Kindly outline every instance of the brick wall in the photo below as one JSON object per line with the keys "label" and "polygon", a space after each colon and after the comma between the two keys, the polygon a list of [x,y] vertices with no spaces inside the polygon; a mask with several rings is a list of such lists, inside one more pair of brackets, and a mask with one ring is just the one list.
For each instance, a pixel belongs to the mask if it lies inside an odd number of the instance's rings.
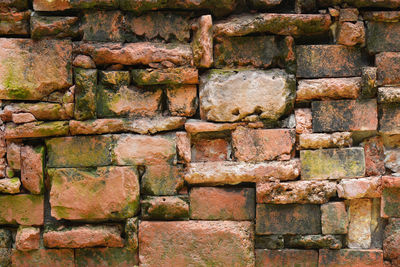
{"label": "brick wall", "polygon": [[400,267],[400,13],[398,0],[23,0],[0,0],[0,266],[64,267],[97,266],[177,266],[356,267]]}

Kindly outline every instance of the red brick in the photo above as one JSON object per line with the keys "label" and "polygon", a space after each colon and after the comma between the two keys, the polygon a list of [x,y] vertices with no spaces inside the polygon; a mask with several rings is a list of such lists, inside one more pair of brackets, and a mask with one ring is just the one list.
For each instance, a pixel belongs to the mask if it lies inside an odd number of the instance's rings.
{"label": "red brick", "polygon": [[27,251],[23,251],[13,250],[12,255],[12,266],[19,267],[50,267],[48,266],[57,267],[74,267],[74,251],[71,249],[38,249],[40,250]]}
{"label": "red brick", "polygon": [[362,144],[364,148],[365,159],[366,169],[366,176],[373,176],[382,175],[385,173],[384,158],[385,160],[384,150],[384,146],[382,138],[378,136],[374,137],[372,137],[365,140]]}
{"label": "red brick", "polygon": [[364,47],[366,38],[365,37],[365,30],[363,21],[359,21],[355,23],[347,22],[342,23],[339,27],[337,39],[337,43],[340,44],[348,46],[354,46],[358,44]]}
{"label": "red brick", "polygon": [[299,267],[318,267],[318,252],[313,250],[284,249],[277,250],[255,249],[256,257],[256,267],[274,266],[278,267],[290,267],[294,266]]}
{"label": "red brick", "polygon": [[164,266],[206,266],[210,264],[217,266],[244,266],[249,267],[254,266],[254,251],[252,223],[248,222],[218,221],[194,221],[156,222],[142,221],[139,226],[139,258],[142,265],[151,267]]}
{"label": "red brick", "polygon": [[365,177],[367,178],[351,179],[342,179],[338,185],[337,191],[340,198],[350,199],[365,198],[380,198],[382,191],[382,184],[381,177]]}
{"label": "red brick", "polygon": [[211,220],[252,220],[255,216],[254,212],[255,210],[255,190],[252,188],[226,188],[204,187],[194,187],[190,192],[190,219]]}
{"label": "red brick", "polygon": [[184,184],[183,175],[183,171],[181,166],[177,166],[166,164],[160,164],[154,165],[146,166],[146,170],[142,177],[141,182],[141,193],[147,195],[176,195],[181,188],[182,188]]}
{"label": "red brick", "polygon": [[382,179],[383,189],[382,194],[381,213],[381,217],[385,218],[392,217],[400,217],[400,177],[396,177],[384,176]]}
{"label": "red brick", "polygon": [[348,216],[344,202],[332,202],[321,205],[321,212],[322,234],[346,234],[348,230]]}
{"label": "red brick", "polygon": [[194,57],[194,61],[196,66],[201,67],[208,68],[212,66],[213,62],[213,35],[212,24],[213,24],[211,15],[204,15],[199,18],[194,31],[192,44],[192,48]]}
{"label": "red brick", "polygon": [[75,249],[75,267],[130,267],[139,265],[138,258],[137,254],[133,251],[129,250],[125,248],[87,248],[83,249]]}
{"label": "red brick", "polygon": [[171,84],[199,84],[198,75],[198,70],[194,68],[183,67],[185,68],[177,68],[155,69],[135,69],[131,70],[132,80],[134,83],[140,86],[148,85]]}
{"label": "red brick", "polygon": [[330,250],[323,249],[319,251],[319,266],[328,267],[335,267],[339,266],[344,267],[379,267],[383,266],[383,255],[382,250],[373,250],[375,249],[367,250],[352,249]]}
{"label": "red brick", "polygon": [[384,133],[388,135],[395,134],[400,134],[400,109],[398,103],[385,103],[379,105],[380,114],[379,117],[379,131]]}
{"label": "red brick", "polygon": [[[400,51],[400,44],[399,46],[400,38],[400,23],[398,23],[399,20],[395,18],[396,14],[393,17],[395,23],[382,21],[368,21],[367,26],[367,46],[368,52],[373,53],[383,52],[388,51]],[[378,17],[379,16],[384,20],[386,20],[382,17],[392,16],[383,12],[376,12]],[[364,18],[366,17],[364,14]]]}
{"label": "red brick", "polygon": [[229,159],[229,151],[228,144],[227,140],[223,139],[199,139],[193,140],[192,155],[192,161],[223,161]]}
{"label": "red brick", "polygon": [[16,238],[15,245],[18,250],[25,251],[39,249],[40,235],[40,228],[30,227],[20,227],[17,232]]}
{"label": "red brick", "polygon": [[381,85],[397,84],[400,83],[400,53],[392,52],[383,52],[375,55],[375,63],[377,67],[377,73],[378,83]]}
{"label": "red brick", "polygon": [[342,22],[354,22],[358,20],[359,13],[358,9],[354,8],[342,8],[344,9],[340,9],[340,14],[339,21]]}
{"label": "red brick", "polygon": [[44,199],[43,195],[34,195],[21,194],[17,195],[0,195],[0,224],[8,224],[31,225],[43,225],[44,217]]}
{"label": "red brick", "polygon": [[141,219],[146,220],[180,220],[189,218],[189,206],[187,197],[183,196],[164,196],[160,197],[146,196],[141,201]]}
{"label": "red brick", "polygon": [[191,162],[191,143],[189,135],[188,136],[187,132],[176,132],[176,147],[178,155],[178,160],[180,160],[184,162]]}
{"label": "red brick", "polygon": [[44,169],[43,171],[44,166],[45,156],[45,148],[42,146],[33,147],[31,146],[23,146],[21,149],[21,180],[24,188],[34,194],[39,194],[43,191]]}
{"label": "red brick", "polygon": [[295,109],[296,130],[297,135],[298,134],[307,133],[312,133],[312,114],[311,109],[305,108],[298,108],[300,109]]}
{"label": "red brick", "polygon": [[198,102],[197,99],[197,87],[194,85],[185,85],[183,86],[174,86],[168,87],[166,91],[167,97],[167,102],[168,108],[172,116],[185,116],[190,117],[194,115],[197,109]]}
{"label": "red brick", "polygon": [[395,260],[396,258],[400,263],[400,249],[399,251],[400,245],[400,218],[390,218],[388,224],[385,228],[384,232],[383,249],[385,259]]}
{"label": "red brick", "polygon": [[232,134],[232,144],[235,156],[239,161],[256,162],[270,160],[289,160],[292,156],[292,151],[294,147],[295,139],[295,134],[293,130],[281,129],[250,129],[242,127],[238,127]]}

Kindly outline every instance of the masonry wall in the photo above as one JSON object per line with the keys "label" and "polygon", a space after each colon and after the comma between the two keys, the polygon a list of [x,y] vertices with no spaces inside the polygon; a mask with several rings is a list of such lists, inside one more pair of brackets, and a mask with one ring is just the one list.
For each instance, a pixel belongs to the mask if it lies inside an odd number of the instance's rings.
{"label": "masonry wall", "polygon": [[400,10],[400,2],[395,0],[34,0],[0,0],[0,266],[64,267],[97,266],[272,266],[331,267],[336,266],[400,267],[400,86]]}

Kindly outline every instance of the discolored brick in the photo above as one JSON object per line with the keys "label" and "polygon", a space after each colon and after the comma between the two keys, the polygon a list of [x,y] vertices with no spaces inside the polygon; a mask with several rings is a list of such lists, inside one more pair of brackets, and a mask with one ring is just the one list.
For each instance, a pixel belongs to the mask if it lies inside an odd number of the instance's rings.
{"label": "discolored brick", "polygon": [[400,134],[400,109],[398,104],[396,103],[384,103],[379,105],[379,131],[384,133],[388,135]]}
{"label": "discolored brick", "polygon": [[340,198],[352,199],[365,198],[380,198],[382,193],[382,184],[381,177],[365,177],[367,178],[351,179],[342,179],[338,185],[337,191]]}
{"label": "discolored brick", "polygon": [[95,118],[96,114],[96,101],[97,79],[97,69],[90,69],[74,68],[75,94],[74,117],[78,120],[84,120],[91,119]]}
{"label": "discolored brick", "polygon": [[141,218],[144,220],[182,220],[189,219],[189,202],[186,196],[161,196],[159,197],[147,196],[141,200]]}
{"label": "discolored brick", "polygon": [[89,248],[75,249],[75,267],[82,267],[93,266],[104,267],[110,266],[126,267],[137,266],[139,263],[137,254],[132,251],[125,248],[112,248],[108,247],[106,248]]}
{"label": "discolored brick", "polygon": [[379,85],[383,85],[398,84],[400,81],[399,75],[400,73],[400,69],[399,65],[400,61],[400,53],[392,52],[380,52],[375,57],[375,64],[377,67],[377,77]]}
{"label": "discolored brick", "polygon": [[36,195],[21,194],[17,195],[0,195],[0,203],[3,203],[0,207],[0,224],[16,224],[29,226],[30,225],[43,225],[44,203],[44,199],[43,195]]}
{"label": "discolored brick", "polygon": [[345,267],[352,267],[356,262],[359,266],[372,267],[383,266],[383,255],[382,250],[368,249],[370,250],[362,249],[351,249],[331,250],[323,249],[319,251],[319,266],[330,267],[342,266]]}
{"label": "discolored brick", "polygon": [[183,187],[184,183],[183,176],[183,169],[179,166],[175,166],[167,164],[158,164],[146,166],[145,172],[142,177],[141,182],[141,193],[147,195],[173,195],[177,194],[179,190]]}
{"label": "discolored brick", "polygon": [[184,116],[189,117],[193,116],[196,112],[198,106],[197,91],[197,87],[194,85],[185,85],[181,86],[171,86],[167,87],[166,92],[168,109],[173,116]]}
{"label": "discolored brick", "polygon": [[381,217],[385,218],[392,217],[400,217],[400,211],[398,207],[399,207],[400,201],[400,178],[396,177],[384,176],[382,179],[383,189],[382,194],[381,213]]}
{"label": "discolored brick", "polygon": [[292,266],[305,267],[318,267],[318,252],[313,250],[284,249],[280,250],[264,250],[258,249],[255,251],[256,255],[256,267],[271,266],[275,266],[288,267]]}
{"label": "discolored brick", "polygon": [[198,139],[192,141],[191,156],[193,162],[200,161],[221,161],[228,160],[230,156],[230,147],[228,141],[219,137],[218,139]]}
{"label": "discolored brick", "polygon": [[34,267],[41,266],[66,267],[74,267],[74,251],[71,249],[41,249],[29,251],[19,251],[14,249],[12,252],[12,266]]}
{"label": "discolored brick", "polygon": [[384,151],[384,146],[382,138],[378,136],[374,137],[372,137],[365,140],[362,144],[364,148],[366,168],[366,176],[371,176],[382,175],[385,173],[384,158],[385,158]]}
{"label": "discolored brick", "polygon": [[388,51],[396,52],[400,51],[400,23],[396,22],[369,21],[367,24],[367,48],[370,53],[376,53]]}

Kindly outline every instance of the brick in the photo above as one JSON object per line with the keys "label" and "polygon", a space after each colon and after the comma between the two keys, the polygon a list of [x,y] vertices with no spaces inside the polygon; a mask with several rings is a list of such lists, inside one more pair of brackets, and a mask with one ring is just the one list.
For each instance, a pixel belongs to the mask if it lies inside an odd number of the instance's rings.
{"label": "brick", "polygon": [[366,176],[371,176],[382,175],[385,173],[384,158],[385,158],[384,149],[383,139],[378,136],[377,136],[366,139],[362,144],[364,148],[366,168]]}
{"label": "brick", "polygon": [[20,189],[21,183],[18,177],[14,178],[6,178],[0,179],[0,193],[11,194],[15,194],[20,192]]}
{"label": "brick", "polygon": [[400,151],[397,149],[386,149],[385,154],[384,163],[386,168],[390,170],[393,174],[391,175],[397,176],[400,171],[399,159],[400,157]]}
{"label": "brick", "polygon": [[180,220],[189,218],[189,206],[187,197],[175,196],[167,196],[157,197],[147,196],[141,200],[141,218],[144,220]]}
{"label": "brick", "polygon": [[270,160],[289,160],[292,156],[292,151],[294,147],[295,139],[295,135],[294,131],[285,129],[250,129],[242,127],[239,127],[232,132],[232,144],[235,156],[239,161],[256,162]]}
{"label": "brick", "polygon": [[343,148],[341,149],[306,150],[300,151],[301,169],[302,167],[301,174],[302,179],[335,179],[359,177],[363,177],[365,174],[365,163],[364,152],[362,148]]}
{"label": "brick", "polygon": [[367,21],[390,22],[398,22],[400,17],[400,12],[398,11],[368,11],[363,13],[363,19]]}
{"label": "brick", "polygon": [[81,226],[73,227],[65,229],[49,230],[44,232],[43,236],[44,246],[48,248],[79,248],[100,246],[115,247],[123,247],[124,245],[123,240],[121,236],[121,231],[118,226],[108,225],[97,225],[95,226],[87,225],[85,226]]}
{"label": "brick", "polygon": [[286,180],[294,180],[300,175],[300,162],[297,160],[291,160],[289,161],[272,162],[251,164],[252,163],[222,162],[190,163],[188,166],[185,176],[185,181],[190,184],[212,184],[216,185],[225,184],[236,184],[244,182],[252,182],[273,180],[277,179],[285,181]]}
{"label": "brick", "polygon": [[[123,17],[122,13],[119,11],[87,11],[83,16],[81,24],[81,29],[83,32],[83,40],[88,41],[100,41],[117,42],[121,42],[125,41],[122,27]],[[101,21],[104,23],[97,23]]]}
{"label": "brick", "polygon": [[194,30],[192,43],[192,47],[195,66],[199,67],[208,68],[212,66],[213,62],[213,33],[212,24],[213,24],[211,15],[204,15],[199,17]]}
{"label": "brick", "polygon": [[0,248],[9,248],[11,247],[13,242],[12,233],[10,230],[6,229],[0,228]]}
{"label": "brick", "polygon": [[109,165],[111,161],[110,149],[111,150],[112,137],[108,135],[103,136],[88,136],[66,137],[52,138],[46,140],[47,154],[48,159],[47,164],[48,167],[92,167]]}
{"label": "brick", "polygon": [[383,218],[380,216],[381,204],[381,199],[379,198],[373,198],[372,201],[371,223],[371,248],[383,249],[382,248],[382,246],[384,238],[384,232],[385,228],[387,225],[387,220]]}
{"label": "brick", "polygon": [[21,168],[21,147],[22,145],[20,141],[14,141],[16,142],[11,141],[7,141],[7,155],[6,153],[7,158],[7,162],[10,167],[15,170],[20,170]]}
{"label": "brick", "polygon": [[359,13],[358,9],[354,8],[342,8],[341,10],[340,8],[339,22],[356,22],[358,19]]}
{"label": "brick", "polygon": [[377,82],[377,68],[375,67],[364,67],[362,68],[362,72],[361,79],[362,77],[361,88],[361,94],[362,98],[373,98],[376,96],[377,90],[377,86],[376,88]]}
{"label": "brick", "polygon": [[256,267],[269,266],[277,266],[288,267],[292,266],[307,267],[318,267],[318,252],[311,250],[286,249],[282,250],[264,250],[258,249],[255,251],[256,255]]}
{"label": "brick", "polygon": [[190,218],[197,220],[253,220],[255,216],[255,190],[252,188],[226,188],[204,187],[193,187],[190,192]]}
{"label": "brick", "polygon": [[361,248],[365,249],[370,248],[371,244],[371,225],[372,203],[372,199],[353,199],[348,201],[349,207],[348,211],[349,215],[349,223],[347,239],[349,249],[350,248]]}
{"label": "brick", "polygon": [[[68,40],[44,40],[35,42],[28,39],[22,39],[2,38],[0,41],[0,74],[0,96],[2,99],[29,100],[39,100],[44,97],[57,90],[69,87],[72,83],[72,74],[70,69],[72,49],[72,43]],[[36,62],[33,65],[28,62]]]}
{"label": "brick", "polygon": [[151,136],[132,135],[126,134],[114,135],[115,143],[113,151],[114,162],[119,165],[161,165],[167,163],[172,163],[176,156],[176,146],[174,136],[167,135]]}
{"label": "brick", "polygon": [[[347,131],[360,131],[377,130],[378,123],[377,104],[376,100],[337,100],[335,101],[318,101],[312,102],[313,132],[324,132]],[[337,114],[343,114],[340,116]]]}
{"label": "brick", "polygon": [[337,132],[330,134],[317,133],[309,134],[300,134],[298,137],[299,142],[298,147],[301,149],[312,149],[329,148],[333,148],[350,147],[352,144],[352,136],[350,132]]}
{"label": "brick", "polygon": [[186,132],[192,136],[199,134],[203,134],[216,133],[220,132],[222,133],[234,130],[235,129],[240,126],[244,126],[248,125],[249,127],[252,126],[252,128],[260,128],[264,127],[263,123],[258,122],[250,123],[243,122],[229,123],[215,123],[194,119],[189,119],[185,124],[185,128]]}
{"label": "brick", "polygon": [[297,135],[298,134],[307,133],[312,133],[312,114],[311,109],[305,108],[298,108],[300,109],[295,109],[296,130]]}
{"label": "brick", "polygon": [[367,250],[355,249],[351,249],[331,250],[323,249],[319,251],[319,266],[330,267],[342,266],[345,267],[352,267],[356,262],[359,266],[368,267],[383,266],[383,255],[382,250],[377,250],[373,249]]}
{"label": "brick", "polygon": [[384,176],[382,179],[383,187],[382,196],[381,213],[381,217],[385,218],[392,217],[400,217],[399,202],[400,204],[400,178],[396,177]]}
{"label": "brick", "polygon": [[366,35],[365,31],[364,24],[362,21],[358,21],[355,23],[349,22],[345,22],[339,25],[337,37],[337,43],[343,45],[348,46],[352,46],[359,45],[364,46],[366,41]]}
{"label": "brick", "polygon": [[344,202],[332,202],[321,205],[321,210],[322,234],[346,234],[348,231],[348,216]]}
{"label": "brick", "polygon": [[171,42],[175,41],[186,42],[190,39],[190,31],[189,18],[180,14],[168,12],[150,12],[140,16],[130,13],[125,17],[125,24],[127,29],[125,32],[126,39],[130,42],[136,42],[139,40],[145,40],[160,39]]}
{"label": "brick", "polygon": [[192,68],[184,67],[186,68],[178,68],[156,69],[137,69],[131,70],[132,80],[134,83],[140,86],[148,85],[171,84],[198,84],[198,69]]}
{"label": "brick", "polygon": [[366,65],[366,60],[362,57],[360,49],[356,48],[339,45],[301,45],[296,47],[297,59],[297,77],[305,78],[344,77],[361,76],[361,68]]}
{"label": "brick", "polygon": [[285,237],[285,246],[289,248],[315,249],[325,248],[334,249],[341,249],[342,247],[342,241],[340,236],[326,235],[310,235],[298,236],[300,235],[290,236],[290,235]]}
{"label": "brick", "polygon": [[398,248],[399,248],[400,242],[400,219],[398,218],[390,218],[388,222],[388,224],[385,228],[384,232],[383,249],[385,259],[391,259],[392,261],[400,258],[400,252]]}
{"label": "brick", "polygon": [[287,204],[297,203],[304,204],[308,203],[311,204],[320,204],[328,202],[330,198],[336,196],[336,183],[325,181],[296,181],[292,182],[261,182],[256,184],[257,194],[257,203]]}
{"label": "brick", "polygon": [[181,160],[186,163],[191,162],[191,141],[189,135],[185,132],[181,131],[183,132],[176,132],[176,147],[178,155],[178,160]]}
{"label": "brick", "polygon": [[45,153],[45,146],[38,146],[34,147],[25,145],[21,149],[21,180],[24,188],[34,194],[38,194],[42,193],[44,186],[44,175]]}
{"label": "brick", "polygon": [[39,39],[44,37],[49,36],[57,38],[75,38],[79,37],[80,33],[79,26],[79,17],[49,16],[42,16],[35,13],[31,17],[31,39]]}
{"label": "brick", "polygon": [[382,191],[382,182],[380,177],[365,177],[367,178],[351,179],[342,179],[338,185],[337,191],[340,198],[352,199],[365,198],[380,198]]}
{"label": "brick", "polygon": [[376,21],[369,21],[367,24],[367,48],[370,53],[376,53],[388,51],[396,52],[400,51],[400,44],[399,46],[400,38],[400,23],[391,23]]}
{"label": "brick", "polygon": [[75,249],[75,266],[77,267],[96,266],[101,267],[112,266],[125,267],[138,266],[139,263],[137,255],[130,250],[123,248],[105,248],[91,248]]}
{"label": "brick", "polygon": [[96,115],[96,102],[97,79],[97,69],[90,69],[74,68],[75,94],[74,117],[78,120],[82,120],[93,119]]}
{"label": "brick", "polygon": [[379,87],[378,89],[378,93],[377,97],[378,103],[399,103],[400,101],[400,87],[388,86],[384,86],[386,87]]}
{"label": "brick", "polygon": [[191,64],[193,60],[193,54],[190,45],[186,44],[168,44],[144,42],[140,42],[136,43],[116,44],[107,43],[105,44],[101,43],[99,44],[93,43],[77,43],[75,49],[76,53],[87,55],[92,57],[96,65],[116,64],[129,65],[148,65],[151,63],[157,63],[167,61],[177,65],[184,65]]}
{"label": "brick", "polygon": [[220,161],[229,160],[230,156],[230,147],[228,141],[219,137],[218,139],[192,139],[191,157],[193,162],[200,161]]}
{"label": "brick", "polygon": [[141,221],[139,228],[139,258],[142,265],[149,266],[166,266],[179,265],[183,266],[198,265],[206,265],[210,263],[217,266],[223,265],[234,266],[254,266],[253,235],[252,225],[250,222],[216,221],[191,221],[169,222],[155,222]]}
{"label": "brick", "polygon": [[256,234],[260,235],[277,234],[321,234],[321,214],[319,205],[309,204],[300,205],[296,204],[277,205],[271,204],[257,204],[256,211]]}
{"label": "brick", "polygon": [[18,113],[16,114],[12,114],[12,121],[16,124],[26,123],[31,122],[36,120],[34,116],[30,113]]}
{"label": "brick", "polygon": [[255,248],[258,249],[279,249],[284,248],[284,239],[283,235],[270,235],[262,236],[256,235],[255,238]]}
{"label": "brick", "polygon": [[69,130],[68,123],[67,121],[61,121],[47,122],[37,121],[39,122],[34,122],[17,125],[10,123],[6,124],[5,134],[5,138],[7,139],[30,138],[47,137],[67,135]]}
{"label": "brick", "polygon": [[29,8],[29,4],[28,0],[5,0],[0,3],[0,9],[10,8],[14,7],[14,8],[22,10],[27,9]]}
{"label": "brick", "polygon": [[50,120],[63,120],[72,118],[68,115],[64,106],[58,103],[41,102],[33,103],[27,103],[20,102],[16,103],[12,103],[4,107],[2,115],[2,121],[8,121],[12,120],[12,115],[22,113],[29,113],[33,115],[37,120],[45,121]]}
{"label": "brick", "polygon": [[243,120],[250,117],[254,120],[262,119],[277,120],[283,115],[287,113],[294,103],[295,93],[295,81],[293,76],[282,70],[272,69],[274,70],[240,70],[236,71],[228,70],[212,70],[206,73],[201,76],[199,93],[200,97],[200,115],[204,120],[222,122],[233,122]]}
{"label": "brick", "polygon": [[282,50],[278,49],[279,45],[278,39],[274,36],[253,36],[237,37],[223,38],[217,41],[214,45],[214,65],[217,67],[232,66],[249,66],[266,68],[276,66]]}
{"label": "brick", "polygon": [[3,266],[10,266],[11,264],[11,258],[12,252],[11,248],[0,248],[0,264]]}
{"label": "brick", "polygon": [[398,103],[385,103],[379,105],[379,131],[384,133],[388,135],[399,134],[400,134],[400,109],[398,105]]}
{"label": "brick", "polygon": [[173,195],[177,194],[180,189],[184,186],[183,173],[183,169],[179,166],[175,166],[167,164],[160,164],[156,165],[152,165],[146,166],[146,170],[141,179],[141,193],[147,195]]}
{"label": "brick", "polygon": [[73,63],[72,63],[74,67],[89,69],[94,69],[96,68],[96,64],[94,62],[91,57],[84,55],[77,55],[74,59]]}
{"label": "brick", "polygon": [[17,195],[0,195],[0,203],[3,203],[0,207],[0,224],[9,224],[32,225],[43,225],[44,207],[44,197],[41,195],[34,195],[21,194]]}
{"label": "brick", "polygon": [[134,216],[139,211],[139,178],[135,167],[120,167],[112,166],[110,167],[99,167],[95,169],[82,169],[70,168],[48,169],[48,175],[51,181],[50,202],[52,216],[57,219],[80,220],[87,220],[92,221],[110,219],[118,220]]}
{"label": "brick", "polygon": [[193,116],[196,112],[198,106],[197,93],[197,87],[194,85],[186,85],[182,86],[170,86],[166,88],[167,101],[168,109],[173,116],[184,116],[189,117]]}
{"label": "brick", "polygon": [[64,267],[74,267],[74,250],[70,249],[43,249],[28,251],[19,251],[14,249],[12,252],[12,266],[31,267],[43,266]]}
{"label": "brick", "polygon": [[133,251],[138,249],[138,227],[139,221],[138,217],[134,217],[132,218],[128,218],[125,223],[125,227],[124,231],[126,240],[125,243],[125,248],[126,248],[131,251],[133,250]]}
{"label": "brick", "polygon": [[[315,14],[290,14],[268,13],[261,14],[243,15],[233,17],[218,23],[214,23],[214,35],[219,36],[242,36],[254,33],[263,33],[267,32],[272,34],[281,35],[287,35],[296,36],[316,34],[327,32],[331,24],[331,19],[329,15]],[[286,25],[288,24],[293,25],[293,27],[283,27],[280,25]]]}
{"label": "brick", "polygon": [[9,12],[0,12],[0,21],[1,19],[2,23],[0,26],[0,34],[3,35],[28,35],[29,33],[29,20],[31,13],[31,11],[27,11],[19,12],[10,10]]}
{"label": "brick", "polygon": [[400,67],[398,67],[398,65],[400,61],[400,53],[392,52],[381,52],[383,53],[378,53],[375,57],[375,64],[377,67],[377,72],[378,84],[381,85],[385,85],[396,84],[400,83],[399,72],[400,74]]}
{"label": "brick", "polygon": [[39,249],[40,235],[40,228],[30,227],[20,227],[17,232],[16,239],[16,249],[20,250],[21,251],[26,251]]}

